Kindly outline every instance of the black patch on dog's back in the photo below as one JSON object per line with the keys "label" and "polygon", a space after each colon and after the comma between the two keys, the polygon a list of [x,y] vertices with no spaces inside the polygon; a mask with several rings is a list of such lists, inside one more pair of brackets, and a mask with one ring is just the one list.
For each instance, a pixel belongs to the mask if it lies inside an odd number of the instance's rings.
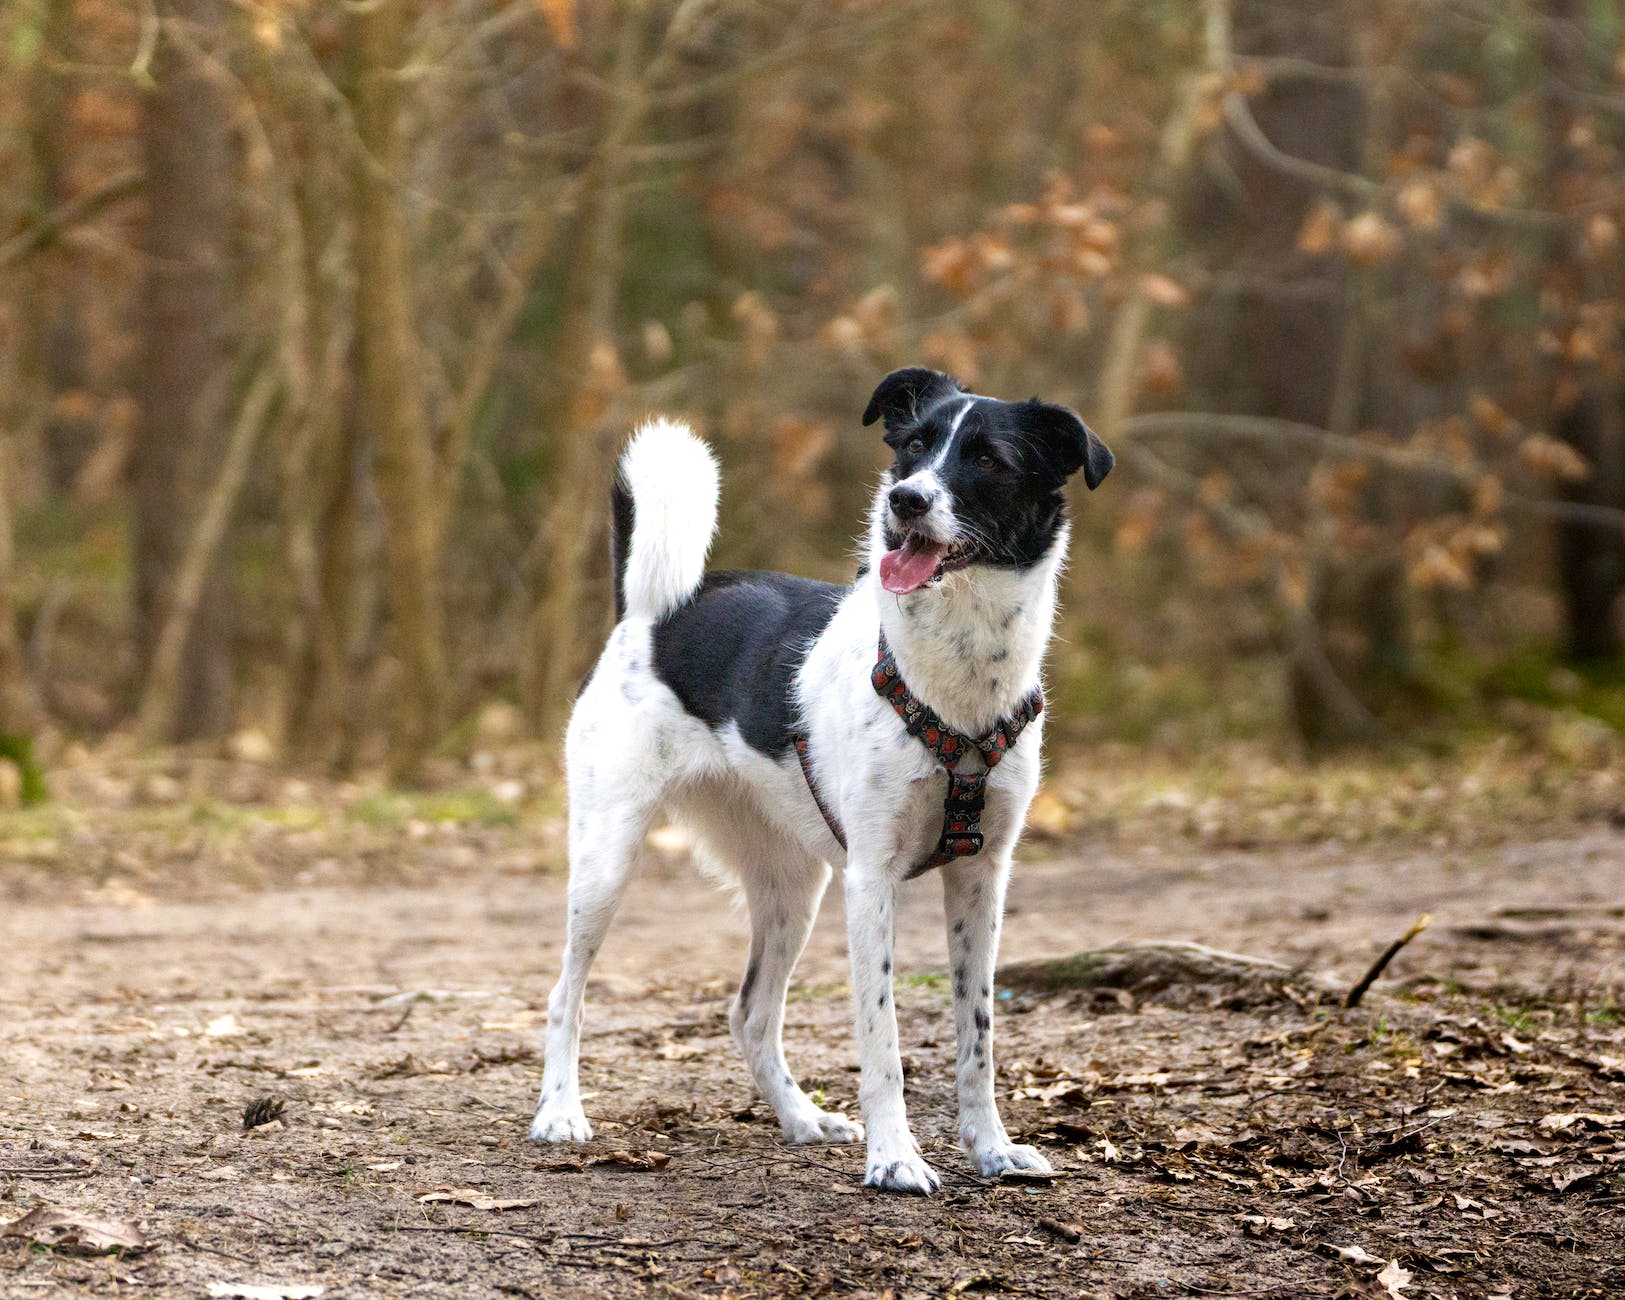
{"label": "black patch on dog's back", "polygon": [[678,697],[684,708],[716,730],[734,721],[749,746],[774,758],[791,750],[792,705],[789,687],[811,644],[827,625],[848,588],[772,572],[720,571],[706,575],[694,597],[654,627],[654,672]]}

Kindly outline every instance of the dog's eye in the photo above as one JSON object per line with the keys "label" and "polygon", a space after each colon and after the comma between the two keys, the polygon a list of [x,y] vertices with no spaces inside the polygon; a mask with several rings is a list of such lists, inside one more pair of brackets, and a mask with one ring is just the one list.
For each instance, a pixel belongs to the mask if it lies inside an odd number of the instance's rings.
{"label": "dog's eye", "polygon": [[984,469],[993,469],[997,463],[996,459],[991,453],[983,452],[974,458],[973,463],[977,468]]}
{"label": "dog's eye", "polygon": [[905,451],[910,454],[922,454],[925,450],[926,444],[922,438],[914,437],[905,445]]}

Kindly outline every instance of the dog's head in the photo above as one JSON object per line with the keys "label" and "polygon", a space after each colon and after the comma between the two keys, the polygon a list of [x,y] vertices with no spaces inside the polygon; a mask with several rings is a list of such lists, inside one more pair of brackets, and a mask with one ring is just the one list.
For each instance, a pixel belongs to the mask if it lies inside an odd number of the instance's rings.
{"label": "dog's head", "polygon": [[1032,566],[1050,552],[1065,522],[1063,484],[1080,468],[1091,491],[1107,476],[1115,461],[1109,449],[1071,410],[1039,401],[1009,402],[967,393],[948,375],[916,366],[892,372],[877,387],[863,415],[864,426],[882,420],[895,457],[878,507],[884,554],[879,557],[879,575],[885,590],[901,595],[938,581],[944,573],[978,564],[1015,568]]}

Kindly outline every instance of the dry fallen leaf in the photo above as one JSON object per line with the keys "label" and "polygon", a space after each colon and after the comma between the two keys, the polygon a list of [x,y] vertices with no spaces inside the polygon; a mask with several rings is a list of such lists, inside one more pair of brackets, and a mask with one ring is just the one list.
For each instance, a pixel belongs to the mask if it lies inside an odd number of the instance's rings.
{"label": "dry fallen leaf", "polygon": [[1358,1245],[1342,1246],[1327,1242],[1322,1247],[1344,1262],[1360,1265],[1381,1265],[1386,1262],[1382,1258],[1372,1255]]}
{"label": "dry fallen leaf", "polygon": [[474,1188],[442,1187],[421,1195],[417,1198],[420,1203],[451,1203],[464,1205],[479,1210],[491,1210],[502,1211],[510,1209],[528,1208],[537,1204],[536,1199],[510,1198],[494,1198]]}
{"label": "dry fallen leaf", "polygon": [[1412,1282],[1412,1273],[1401,1266],[1396,1258],[1389,1262],[1377,1275],[1376,1281],[1382,1285],[1393,1300],[1405,1300],[1401,1293],[1403,1288]]}
{"label": "dry fallen leaf", "polygon": [[1554,1172],[1552,1176],[1552,1186],[1558,1192],[1565,1192],[1572,1186],[1582,1181],[1590,1179],[1602,1173],[1604,1168],[1599,1165],[1578,1165],[1562,1171]]}
{"label": "dry fallen leaf", "polygon": [[74,1252],[96,1254],[118,1251],[138,1251],[146,1249],[147,1241],[141,1229],[131,1220],[103,1218],[41,1205],[20,1218],[5,1225],[0,1237],[21,1237],[41,1246]]}
{"label": "dry fallen leaf", "polygon": [[1258,1215],[1260,1214],[1245,1214],[1237,1216],[1243,1225],[1245,1231],[1251,1235],[1263,1235],[1269,1231],[1284,1232],[1296,1226],[1296,1221],[1290,1218]]}
{"label": "dry fallen leaf", "polygon": [[1625,1125],[1625,1113],[1568,1112],[1548,1114],[1541,1119],[1540,1126],[1544,1130],[1562,1132],[1578,1126],[1592,1126],[1601,1128]]}

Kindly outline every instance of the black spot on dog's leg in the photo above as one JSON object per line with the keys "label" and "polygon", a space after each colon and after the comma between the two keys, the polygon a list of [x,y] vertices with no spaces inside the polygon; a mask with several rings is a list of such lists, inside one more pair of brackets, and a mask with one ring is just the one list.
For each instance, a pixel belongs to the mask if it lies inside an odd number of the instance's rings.
{"label": "black spot on dog's leg", "polygon": [[990,1019],[986,1010],[978,1006],[973,1010],[973,1019],[980,1034],[985,1034],[990,1026]]}

